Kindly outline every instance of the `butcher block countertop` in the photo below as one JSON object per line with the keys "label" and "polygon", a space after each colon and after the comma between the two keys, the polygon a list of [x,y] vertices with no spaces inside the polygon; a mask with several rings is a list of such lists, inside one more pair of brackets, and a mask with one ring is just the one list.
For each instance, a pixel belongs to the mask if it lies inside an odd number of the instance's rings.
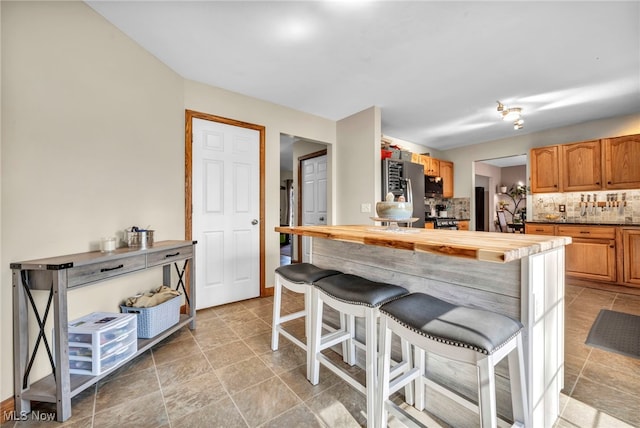
{"label": "butcher block countertop", "polygon": [[567,245],[571,243],[571,237],[487,232],[466,231],[439,229],[402,229],[401,233],[388,230],[386,226],[374,226],[360,225],[328,226],[312,226],[276,227],[275,232],[342,241],[400,249],[466,258],[490,262],[505,263],[524,258],[531,255]]}

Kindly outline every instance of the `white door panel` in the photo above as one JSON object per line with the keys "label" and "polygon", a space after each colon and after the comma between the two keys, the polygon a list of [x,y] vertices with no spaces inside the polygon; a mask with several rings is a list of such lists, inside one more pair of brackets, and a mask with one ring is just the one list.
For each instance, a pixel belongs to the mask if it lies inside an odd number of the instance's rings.
{"label": "white door panel", "polygon": [[198,296],[197,309],[260,296],[259,264],[259,225],[251,223],[260,215],[259,198],[259,131],[200,119],[193,119],[193,148],[192,163],[193,239],[199,241],[195,251],[199,266],[197,272],[196,285]]}
{"label": "white door panel", "polygon": [[[323,155],[302,161],[302,225],[314,225],[327,224],[327,156]],[[302,237],[302,253],[303,262],[310,262],[310,256],[309,237]]]}

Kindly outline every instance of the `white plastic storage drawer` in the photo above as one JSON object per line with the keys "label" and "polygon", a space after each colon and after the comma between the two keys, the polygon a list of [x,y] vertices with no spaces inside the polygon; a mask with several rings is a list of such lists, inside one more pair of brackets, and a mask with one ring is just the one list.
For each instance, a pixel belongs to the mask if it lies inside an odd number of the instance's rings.
{"label": "white plastic storage drawer", "polygon": [[101,313],[90,314],[69,323],[69,349],[70,373],[90,375],[98,375],[122,363],[137,352],[137,321],[134,314]]}

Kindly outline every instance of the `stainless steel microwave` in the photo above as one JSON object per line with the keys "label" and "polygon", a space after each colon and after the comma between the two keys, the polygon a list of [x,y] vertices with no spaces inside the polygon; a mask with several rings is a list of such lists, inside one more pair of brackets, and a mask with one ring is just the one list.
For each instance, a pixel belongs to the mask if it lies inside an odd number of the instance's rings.
{"label": "stainless steel microwave", "polygon": [[425,176],[425,197],[443,197],[443,181],[442,177],[430,176]]}

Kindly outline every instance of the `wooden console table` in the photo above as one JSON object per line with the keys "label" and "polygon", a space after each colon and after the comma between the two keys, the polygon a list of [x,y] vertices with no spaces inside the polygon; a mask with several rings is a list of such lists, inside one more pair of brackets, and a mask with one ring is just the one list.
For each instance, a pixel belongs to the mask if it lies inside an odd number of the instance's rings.
{"label": "wooden console table", "polygon": [[[138,339],[136,357],[187,324],[195,330],[195,241],[160,241],[147,249],[120,248],[110,253],[89,252],[9,264],[12,270],[14,324],[13,328],[14,346],[14,395],[17,414],[31,411],[31,401],[56,403],[57,421],[66,421],[71,415],[71,398],[75,396],[113,371],[120,364],[96,376],[69,374],[67,291],[75,288],[93,285],[114,278],[148,269],[163,267],[163,285],[171,286],[171,265],[175,266],[178,278],[175,289],[182,288],[188,307],[186,314],[181,314],[177,324],[150,339]],[[29,377],[37,352],[45,350],[52,368],[52,374],[31,384]],[[29,305],[38,324],[39,332],[30,353],[29,326]],[[46,337],[45,326],[52,304],[54,325],[53,338],[56,346],[52,348]],[[46,308],[38,309],[32,294],[33,290],[49,292]],[[185,287],[186,272],[188,272],[189,288]]]}

